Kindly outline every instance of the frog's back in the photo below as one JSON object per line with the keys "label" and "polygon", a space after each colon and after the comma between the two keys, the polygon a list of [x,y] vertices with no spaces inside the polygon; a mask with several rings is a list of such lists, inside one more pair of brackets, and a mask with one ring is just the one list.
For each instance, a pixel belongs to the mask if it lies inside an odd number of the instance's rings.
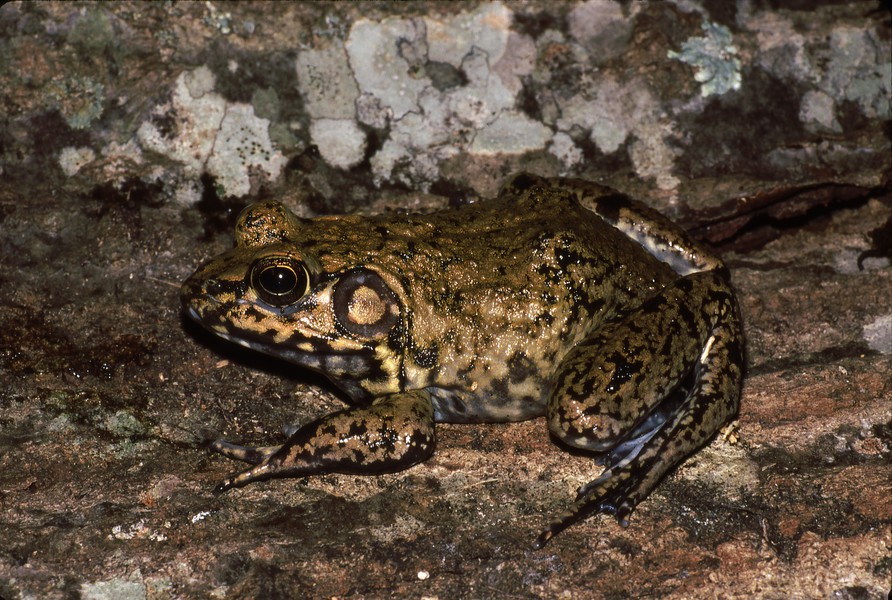
{"label": "frog's back", "polygon": [[439,419],[455,421],[520,420],[543,413],[551,372],[568,350],[621,308],[651,295],[672,277],[671,271],[618,231],[581,206],[570,191],[548,187],[536,187],[518,194],[506,193],[497,198],[433,214],[391,218],[319,220],[312,222],[312,250],[328,272],[360,265],[375,268],[393,284],[406,313],[407,333],[403,360],[406,389],[429,388],[434,396]]}
{"label": "frog's back", "polygon": [[653,270],[669,272],[659,261],[643,252],[639,245],[581,205],[572,191],[559,188],[536,188],[517,194],[503,194],[496,198],[424,215],[389,216],[321,219],[305,222],[307,229],[295,243],[313,252],[320,260],[325,271],[332,272],[353,266],[374,264],[390,271],[407,281],[406,291],[432,303],[444,288],[467,296],[487,295],[499,290],[532,288],[534,292],[552,286],[556,278],[563,281],[565,287],[571,282],[599,297],[609,295],[596,284],[608,278],[611,286],[618,276],[626,287],[637,287],[639,281],[652,280]]}

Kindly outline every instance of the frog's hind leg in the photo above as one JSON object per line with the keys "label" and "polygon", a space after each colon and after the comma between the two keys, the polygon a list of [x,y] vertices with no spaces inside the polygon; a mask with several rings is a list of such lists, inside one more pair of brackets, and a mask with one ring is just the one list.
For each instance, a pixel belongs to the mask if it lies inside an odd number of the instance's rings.
{"label": "frog's hind leg", "polygon": [[256,481],[282,477],[295,477],[326,473],[371,474],[399,471],[425,459],[432,453],[434,446],[434,426],[432,402],[428,391],[417,390],[384,396],[366,407],[349,409],[331,414],[298,428],[283,446],[251,449],[220,441],[212,443],[212,449],[232,458],[254,463],[252,467],[226,479],[214,490],[218,493]]}
{"label": "frog's hind leg", "polygon": [[[229,458],[253,464],[258,464],[270,456],[276,453],[281,447],[281,445],[260,447],[250,447],[237,445],[221,439],[217,439],[208,446],[211,450]],[[289,438],[301,428],[297,425],[290,425],[282,428],[282,432],[285,437]]]}
{"label": "frog's hind leg", "polygon": [[541,549],[555,534],[590,515],[602,512],[613,515],[623,527],[637,504],[651,492],[665,473],[707,442],[737,411],[743,363],[739,310],[731,290],[717,272],[703,272],[680,278],[624,318],[605,327],[571,351],[560,366],[548,410],[550,432],[567,445],[606,453],[602,475],[579,490],[575,503],[540,535],[535,546]]}

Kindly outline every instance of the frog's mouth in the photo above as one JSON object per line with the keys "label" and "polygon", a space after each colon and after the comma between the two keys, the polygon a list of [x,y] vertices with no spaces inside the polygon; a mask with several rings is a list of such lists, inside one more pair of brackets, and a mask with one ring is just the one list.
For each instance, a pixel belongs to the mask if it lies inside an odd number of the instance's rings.
{"label": "frog's mouth", "polygon": [[362,343],[340,339],[329,340],[322,337],[316,338],[295,334],[288,340],[278,341],[272,336],[259,331],[244,330],[223,319],[209,319],[192,305],[186,304],[185,308],[188,316],[204,328],[220,338],[237,345],[327,374],[332,372],[358,374],[368,372],[374,364],[374,348]]}
{"label": "frog's mouth", "polygon": [[241,331],[234,333],[227,330],[225,324],[214,326],[206,322],[194,307],[187,306],[187,312],[190,317],[210,332],[227,341],[319,373],[357,402],[369,394],[357,383],[361,380],[382,377],[381,363],[375,357],[375,349],[365,346],[345,348],[339,348],[337,341],[306,339],[289,345],[277,343],[268,337],[264,338],[255,333],[248,333]]}

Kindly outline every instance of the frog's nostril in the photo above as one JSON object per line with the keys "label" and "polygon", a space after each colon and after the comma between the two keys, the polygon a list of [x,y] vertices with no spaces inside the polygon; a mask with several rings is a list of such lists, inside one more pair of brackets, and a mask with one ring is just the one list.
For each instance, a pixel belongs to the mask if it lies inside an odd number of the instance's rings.
{"label": "frog's nostril", "polygon": [[216,295],[220,293],[222,289],[222,286],[220,281],[216,279],[210,279],[205,282],[204,287],[206,293],[212,295]]}

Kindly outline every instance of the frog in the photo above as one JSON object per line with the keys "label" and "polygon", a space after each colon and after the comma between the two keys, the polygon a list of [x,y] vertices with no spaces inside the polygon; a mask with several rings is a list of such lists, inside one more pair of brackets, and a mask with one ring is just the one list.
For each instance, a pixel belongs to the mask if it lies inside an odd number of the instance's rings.
{"label": "frog", "polygon": [[521,173],[511,178],[496,197],[426,214],[342,215],[300,218],[281,203],[269,199],[247,206],[237,219],[234,247],[202,264],[181,286],[181,300],[186,314],[218,337],[322,374],[348,397],[350,406],[288,430],[284,444],[254,448],[216,439],[209,447],[220,455],[250,464],[215,487],[217,494],[267,479],[337,473],[370,475],[402,471],[429,458],[435,449],[437,423],[492,423],[544,418],[550,438],[561,448],[590,453],[602,470],[542,531],[532,545],[540,549],[562,530],[595,514],[612,515],[621,526],[667,474],[710,441],[738,412],[744,357],[740,310],[724,261],[665,216],[628,195],[596,182]]}

